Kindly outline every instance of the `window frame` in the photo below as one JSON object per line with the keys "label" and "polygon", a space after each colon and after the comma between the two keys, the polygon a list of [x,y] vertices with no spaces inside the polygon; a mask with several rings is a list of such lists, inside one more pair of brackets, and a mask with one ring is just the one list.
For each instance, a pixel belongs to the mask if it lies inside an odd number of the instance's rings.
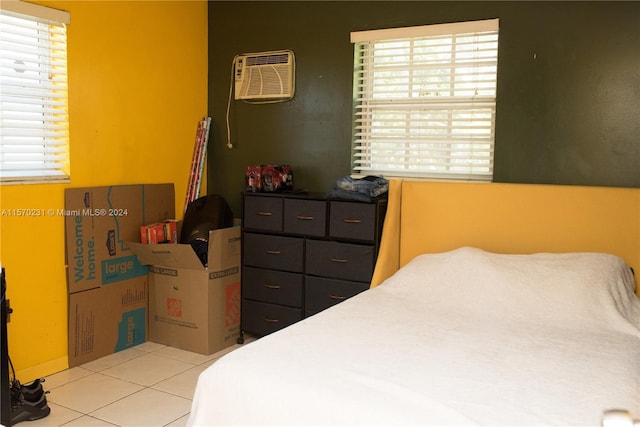
{"label": "window frame", "polygon": [[[499,23],[497,19],[351,32],[351,41],[354,45],[353,117],[351,162],[353,174],[424,178],[489,181],[493,180]],[[442,96],[442,92],[419,92],[412,88],[419,81],[424,87],[433,88],[445,79],[450,79],[449,92]],[[442,60],[441,48],[448,38],[453,42],[464,37],[466,41],[457,48],[452,43],[450,60]],[[469,46],[476,46],[460,61],[452,57]],[[471,33],[476,35],[475,41],[468,41]],[[467,90],[472,95],[460,95]],[[466,90],[459,89],[470,84]]]}
{"label": "window frame", "polygon": [[3,59],[0,75],[2,88],[0,94],[0,121],[2,128],[0,139],[0,184],[57,183],[70,181],[69,150],[69,119],[68,96],[67,43],[66,25],[70,23],[70,13],[18,0],[3,0],[0,6],[1,18],[4,22],[0,41]]}

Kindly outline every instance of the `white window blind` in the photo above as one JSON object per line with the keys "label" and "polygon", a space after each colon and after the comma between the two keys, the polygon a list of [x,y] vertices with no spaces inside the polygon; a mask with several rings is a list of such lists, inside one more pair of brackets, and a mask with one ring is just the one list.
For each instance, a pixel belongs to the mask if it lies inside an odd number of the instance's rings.
{"label": "white window blind", "polygon": [[0,177],[1,183],[64,180],[69,178],[69,150],[66,23],[69,23],[69,13],[21,1],[3,0],[0,7]]}
{"label": "white window blind", "polygon": [[354,50],[354,116],[352,158],[354,173],[433,178],[492,180],[495,125],[498,39],[498,19],[458,23],[356,32],[351,34]]}

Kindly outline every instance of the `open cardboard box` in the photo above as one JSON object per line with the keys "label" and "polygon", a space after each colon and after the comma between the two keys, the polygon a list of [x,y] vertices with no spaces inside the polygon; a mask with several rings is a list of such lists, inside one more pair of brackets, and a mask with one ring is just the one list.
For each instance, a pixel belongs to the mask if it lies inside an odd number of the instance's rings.
{"label": "open cardboard box", "polygon": [[151,245],[129,242],[129,245],[142,264],[149,266],[149,340],[155,342],[178,348],[203,354],[211,354],[234,344],[239,336],[240,328],[240,257],[241,247],[240,226],[210,231],[208,243],[208,264],[205,268],[191,246],[187,244],[165,244]]}

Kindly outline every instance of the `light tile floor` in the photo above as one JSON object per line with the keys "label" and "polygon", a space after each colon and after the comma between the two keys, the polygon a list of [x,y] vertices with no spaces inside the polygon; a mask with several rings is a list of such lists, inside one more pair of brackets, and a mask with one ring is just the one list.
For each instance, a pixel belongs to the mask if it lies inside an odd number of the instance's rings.
{"label": "light tile floor", "polygon": [[[149,342],[55,374],[46,378],[43,384],[51,411],[50,415],[40,420],[22,422],[16,425],[27,427],[63,426],[67,427],[118,426],[126,427],[143,426],[186,426],[194,391],[199,374],[221,356],[240,347],[236,345],[207,356]],[[245,335],[245,344],[250,340]]]}

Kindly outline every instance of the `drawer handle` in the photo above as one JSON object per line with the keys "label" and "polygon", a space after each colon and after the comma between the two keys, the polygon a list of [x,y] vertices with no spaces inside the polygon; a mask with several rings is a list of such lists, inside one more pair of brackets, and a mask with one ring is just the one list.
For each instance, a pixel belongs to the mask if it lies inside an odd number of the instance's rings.
{"label": "drawer handle", "polygon": [[255,213],[258,215],[261,216],[272,216],[272,212],[268,212],[260,211]]}
{"label": "drawer handle", "polygon": [[296,218],[300,220],[305,220],[310,221],[308,220],[313,220],[315,219],[314,216],[307,216],[297,215]]}
{"label": "drawer handle", "polygon": [[352,224],[357,224],[362,223],[362,220],[356,219],[345,219],[343,220],[345,223]]}
{"label": "drawer handle", "polygon": [[339,300],[344,300],[348,298],[345,296],[340,296],[331,294],[329,297],[330,299]]}
{"label": "drawer handle", "polygon": [[265,286],[263,287],[270,289],[279,289],[282,287],[279,285],[275,285],[266,283],[262,285]]}
{"label": "drawer handle", "polygon": [[334,257],[330,258],[331,261],[337,263],[347,263],[348,261],[348,259],[346,259],[332,258]]}
{"label": "drawer handle", "polygon": [[278,319],[274,319],[266,317],[263,317],[263,320],[268,323],[278,323],[279,321]]}
{"label": "drawer handle", "polygon": [[266,250],[266,253],[269,254],[275,255],[280,254],[281,254],[281,251],[277,250]]}

